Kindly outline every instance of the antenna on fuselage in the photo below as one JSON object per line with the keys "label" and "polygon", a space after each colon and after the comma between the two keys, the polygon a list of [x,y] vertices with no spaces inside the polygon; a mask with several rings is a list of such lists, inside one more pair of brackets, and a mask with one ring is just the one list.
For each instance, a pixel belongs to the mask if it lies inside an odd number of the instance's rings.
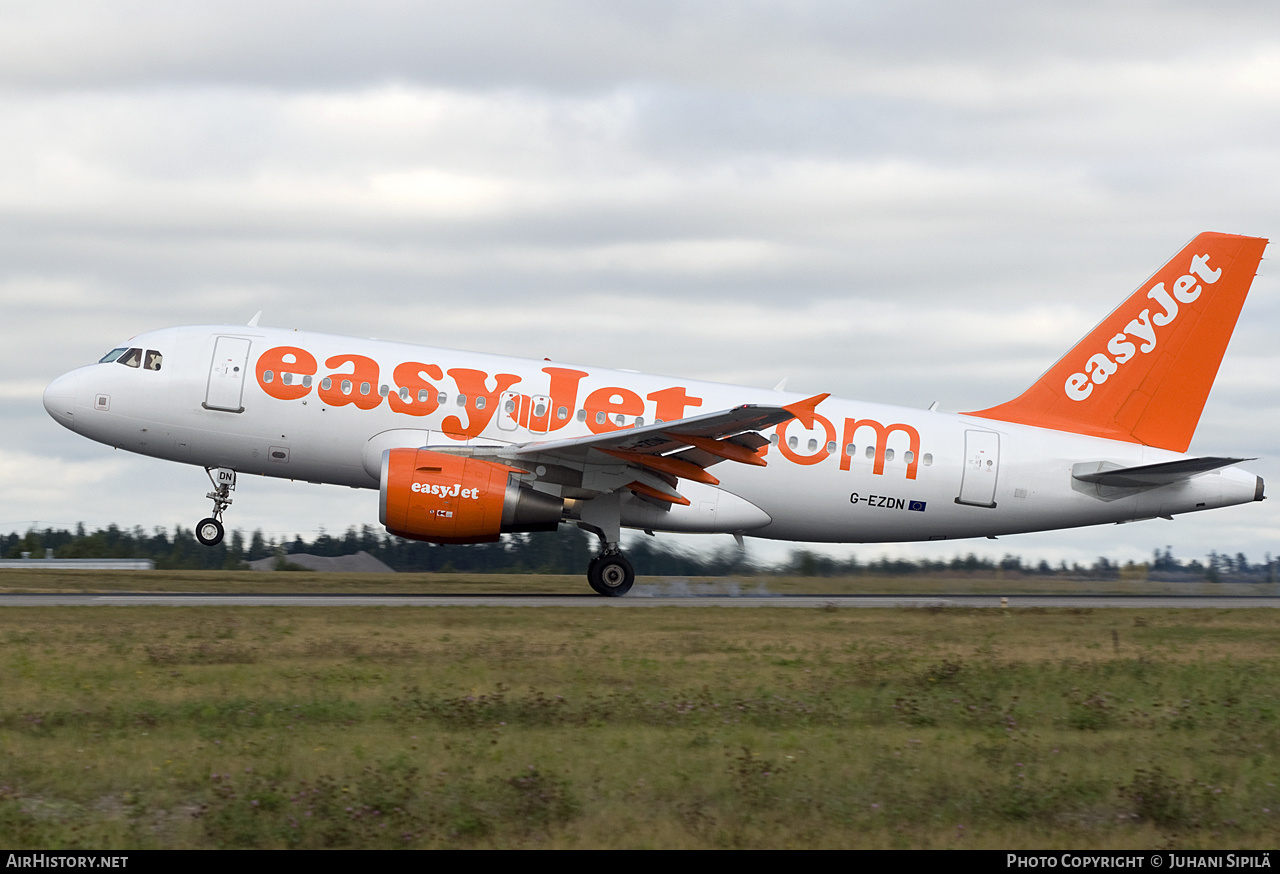
{"label": "antenna on fuselage", "polygon": [[262,311],[258,311],[249,321],[246,325],[253,327],[258,327],[259,320],[262,314]]}

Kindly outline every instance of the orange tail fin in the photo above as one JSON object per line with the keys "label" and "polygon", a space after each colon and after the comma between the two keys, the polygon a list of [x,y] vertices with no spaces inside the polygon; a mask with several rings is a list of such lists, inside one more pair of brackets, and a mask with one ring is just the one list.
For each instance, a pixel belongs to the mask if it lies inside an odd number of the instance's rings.
{"label": "orange tail fin", "polygon": [[1266,245],[1266,239],[1205,232],[1195,238],[1020,396],[1006,403],[968,415],[1143,444],[1184,453],[1188,447]]}

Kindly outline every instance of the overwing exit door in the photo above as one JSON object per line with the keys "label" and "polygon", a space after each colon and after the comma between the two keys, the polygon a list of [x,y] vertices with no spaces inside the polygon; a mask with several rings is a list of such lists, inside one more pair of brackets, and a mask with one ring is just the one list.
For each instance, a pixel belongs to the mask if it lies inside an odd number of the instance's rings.
{"label": "overwing exit door", "polygon": [[496,418],[499,429],[505,431],[513,431],[518,427],[522,404],[525,400],[519,392],[507,391],[501,394],[499,402],[500,406]]}

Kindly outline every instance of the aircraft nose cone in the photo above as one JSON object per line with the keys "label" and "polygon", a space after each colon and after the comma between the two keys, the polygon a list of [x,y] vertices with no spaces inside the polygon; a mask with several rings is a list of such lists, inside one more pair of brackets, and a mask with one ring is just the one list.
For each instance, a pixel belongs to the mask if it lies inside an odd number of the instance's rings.
{"label": "aircraft nose cone", "polygon": [[73,371],[57,378],[48,385],[43,395],[43,404],[46,410],[53,419],[65,427],[72,428],[74,419],[74,410],[76,404],[79,374]]}

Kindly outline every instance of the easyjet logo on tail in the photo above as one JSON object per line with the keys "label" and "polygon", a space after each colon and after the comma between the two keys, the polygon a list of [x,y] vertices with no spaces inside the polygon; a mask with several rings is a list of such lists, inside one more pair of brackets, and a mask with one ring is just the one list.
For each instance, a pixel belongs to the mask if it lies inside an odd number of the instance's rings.
{"label": "easyjet logo on tail", "polygon": [[1206,232],[1195,237],[1076,344],[1024,392],[1012,400],[967,415],[1186,452],[1268,241],[1261,238]]}
{"label": "easyjet logo on tail", "polygon": [[1097,352],[1091,355],[1085,363],[1083,371],[1070,374],[1065,381],[1065,393],[1072,401],[1083,401],[1091,395],[1095,385],[1102,385],[1138,354],[1149,354],[1157,348],[1159,336],[1156,329],[1170,326],[1179,318],[1179,304],[1188,305],[1200,298],[1202,290],[1199,280],[1209,284],[1217,283],[1223,270],[1211,268],[1208,263],[1209,255],[1197,255],[1191,258],[1190,271],[1175,281],[1171,293],[1161,281],[1147,292],[1146,297],[1159,305],[1160,309],[1153,313],[1151,308],[1144,309],[1107,342],[1106,352]]}

